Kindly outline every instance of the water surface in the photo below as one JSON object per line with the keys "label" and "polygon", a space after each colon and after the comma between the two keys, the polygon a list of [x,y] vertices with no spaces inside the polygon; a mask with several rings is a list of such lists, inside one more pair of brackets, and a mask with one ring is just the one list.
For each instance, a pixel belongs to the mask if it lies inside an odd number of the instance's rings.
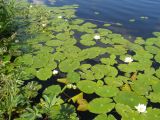
{"label": "water surface", "polygon": [[[114,26],[109,29],[111,29],[116,32],[120,33],[127,34],[134,36],[150,37],[152,32],[156,31],[160,31],[160,0],[56,0],[58,1],[54,4],[57,6],[66,5],[78,4],[79,5],[79,9],[77,11],[76,15],[81,18],[88,19],[92,19],[92,21],[99,21],[98,24],[102,24],[104,22],[108,22],[113,24],[117,23],[121,23],[124,25],[122,26]],[[144,16],[149,18],[145,20],[144,20],[139,17]],[[137,21],[133,22],[129,22],[130,19],[134,19]],[[44,2],[49,4],[48,0],[43,0]],[[95,12],[99,13],[100,14],[95,14]]]}

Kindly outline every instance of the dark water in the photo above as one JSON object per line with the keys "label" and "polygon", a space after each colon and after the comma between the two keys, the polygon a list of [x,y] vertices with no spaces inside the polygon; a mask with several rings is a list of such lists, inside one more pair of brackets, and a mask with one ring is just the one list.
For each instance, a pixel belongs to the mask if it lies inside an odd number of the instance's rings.
{"label": "dark water", "polygon": [[[109,29],[111,29],[116,32],[134,36],[150,37],[154,31],[160,31],[160,0],[55,0],[58,1],[54,4],[57,6],[66,5],[78,4],[79,8],[76,14],[78,17],[88,19],[98,20],[97,24],[103,24],[103,21],[115,24],[116,23],[120,23],[124,25],[122,27],[114,26]],[[50,4],[49,0],[31,0],[34,1],[40,1],[45,3],[46,4]],[[143,20],[139,17],[144,16],[149,18],[147,20]],[[129,19],[134,19],[137,21],[133,22],[129,22]],[[95,12],[97,12],[100,14],[95,14]]]}
{"label": "dark water", "polygon": [[[160,0],[61,0],[63,1],[58,0],[58,3],[57,1],[56,5],[67,4],[77,4],[80,6],[77,12],[77,16],[83,18],[87,19],[91,19],[103,21],[107,21],[110,23],[121,23],[124,25],[121,27],[114,27],[110,29],[112,29],[116,32],[126,34],[130,34],[134,36],[140,36],[147,37],[151,36],[151,33],[155,31],[160,31]],[[143,20],[139,17],[144,16],[148,17],[148,19],[147,20]],[[133,19],[133,17],[136,21],[134,22],[129,22],[129,19]],[[95,12],[99,12],[98,16],[97,14],[96,16]]]}

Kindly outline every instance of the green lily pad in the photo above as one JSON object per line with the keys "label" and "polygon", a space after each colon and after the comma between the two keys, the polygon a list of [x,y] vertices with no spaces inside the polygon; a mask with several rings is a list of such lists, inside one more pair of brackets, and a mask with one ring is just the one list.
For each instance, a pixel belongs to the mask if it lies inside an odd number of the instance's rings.
{"label": "green lily pad", "polygon": [[[107,85],[115,87],[119,87],[123,85],[123,81],[120,79],[115,77],[106,77],[104,80]],[[125,78],[123,80],[127,79],[125,80],[129,80],[124,77]]]}
{"label": "green lily pad", "polygon": [[79,69],[81,69],[83,71],[87,70],[92,67],[91,66],[90,64],[89,64],[82,64]]}
{"label": "green lily pad", "polygon": [[83,70],[83,72],[80,72],[81,76],[82,79],[93,80],[95,79],[94,74],[94,72],[90,70]]}
{"label": "green lily pad", "polygon": [[156,70],[156,75],[159,79],[160,77],[160,69]]}
{"label": "green lily pad", "polygon": [[155,55],[155,60],[160,63],[160,53],[159,53]]}
{"label": "green lily pad", "polygon": [[88,46],[92,46],[96,44],[96,42],[91,40],[87,40],[83,39],[84,40],[80,40],[80,43],[83,45]]}
{"label": "green lily pad", "polygon": [[151,53],[154,54],[158,54],[156,53],[160,52],[160,49],[158,47],[152,46],[145,46],[145,49]]}
{"label": "green lily pad", "polygon": [[38,70],[36,75],[38,79],[39,78],[41,80],[45,80],[49,79],[52,75],[52,71],[46,68],[41,68],[39,71]]}
{"label": "green lily pad", "polygon": [[156,103],[160,103],[160,93],[151,92],[147,97],[149,99],[150,99],[151,102]]}
{"label": "green lily pad", "polygon": [[65,53],[60,52],[56,52],[55,54],[54,52],[53,58],[58,61],[64,60],[66,58],[64,54]]}
{"label": "green lily pad", "polygon": [[85,21],[81,19],[76,19],[72,21],[72,24],[78,25],[76,24],[81,24]]}
{"label": "green lily pad", "polygon": [[31,54],[24,54],[26,55],[22,56],[21,62],[24,64],[28,65],[32,65],[33,63],[33,58]]}
{"label": "green lily pad", "polygon": [[139,120],[143,118],[139,115],[139,113],[135,111],[130,107],[129,106],[124,104],[118,104],[120,103],[116,104],[116,107],[115,108],[118,113],[122,116],[122,120]]}
{"label": "green lily pad", "polygon": [[101,87],[97,87],[97,89],[95,91],[96,94],[102,97],[111,97],[116,96],[119,91],[119,89],[115,87],[109,86],[103,86]]}
{"label": "green lily pad", "polygon": [[73,60],[67,59],[63,61],[59,64],[59,69],[63,72],[71,72],[79,68],[80,64],[80,62],[75,60]]}
{"label": "green lily pad", "polygon": [[145,40],[141,37],[137,37],[135,41],[134,42],[140,45],[141,45],[145,44]]}
{"label": "green lily pad", "polygon": [[108,27],[112,25],[110,24],[106,24],[108,23],[104,24],[103,26]]}
{"label": "green lily pad", "polygon": [[67,80],[71,83],[78,83],[76,82],[80,81],[80,75],[76,72],[69,72],[67,75]]}
{"label": "green lily pad", "polygon": [[106,98],[95,98],[97,99],[93,99],[90,103],[89,101],[89,107],[88,108],[90,112],[98,114],[104,113],[108,113],[109,112],[114,108],[115,104],[110,102],[112,102],[112,99]]}
{"label": "green lily pad", "polygon": [[129,92],[123,91],[124,92],[119,92],[116,97],[114,97],[115,102],[118,103],[122,104],[127,105],[133,108],[139,104],[146,104],[147,103],[147,99],[144,97],[137,94],[133,92]]}
{"label": "green lily pad", "polygon": [[105,114],[99,114],[101,115],[97,115],[93,120],[115,120],[117,119],[113,117],[115,116],[109,115],[108,116]]}
{"label": "green lily pad", "polygon": [[83,92],[89,94],[93,94],[91,93],[95,92],[95,90],[97,86],[97,84],[95,82],[87,80],[82,80],[84,81],[80,81],[77,83],[77,87]]}
{"label": "green lily pad", "polygon": [[152,108],[150,106],[147,110],[147,114],[143,115],[143,120],[153,120],[151,119],[155,120],[159,120],[160,118],[160,110],[156,108]]}
{"label": "green lily pad", "polygon": [[108,65],[113,65],[117,63],[116,59],[115,61],[116,56],[115,55],[111,55],[110,58],[102,58],[100,59],[101,63]]}
{"label": "green lily pad", "polygon": [[140,95],[148,95],[148,93],[151,89],[151,86],[150,86],[145,83],[145,78],[144,80],[140,79],[142,80],[137,80],[133,81],[132,85],[131,83],[131,88],[132,88],[134,92]]}
{"label": "green lily pad", "polygon": [[61,91],[61,87],[58,85],[53,85],[48,87],[44,90],[43,94],[44,96],[44,94],[50,96],[50,97],[54,97],[54,96],[59,94]]}
{"label": "green lily pad", "polygon": [[156,43],[158,39],[156,38],[149,38],[147,39],[146,40],[146,45],[152,45]]}
{"label": "green lily pad", "polygon": [[59,40],[49,40],[51,41],[47,41],[46,44],[48,46],[59,46],[63,44],[63,42]]}

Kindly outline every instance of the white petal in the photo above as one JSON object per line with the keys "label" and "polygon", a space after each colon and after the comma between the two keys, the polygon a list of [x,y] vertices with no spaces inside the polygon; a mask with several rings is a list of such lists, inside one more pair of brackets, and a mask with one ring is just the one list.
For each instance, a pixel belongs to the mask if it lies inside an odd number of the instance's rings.
{"label": "white petal", "polygon": [[53,75],[54,75],[58,74],[58,70],[53,70]]}

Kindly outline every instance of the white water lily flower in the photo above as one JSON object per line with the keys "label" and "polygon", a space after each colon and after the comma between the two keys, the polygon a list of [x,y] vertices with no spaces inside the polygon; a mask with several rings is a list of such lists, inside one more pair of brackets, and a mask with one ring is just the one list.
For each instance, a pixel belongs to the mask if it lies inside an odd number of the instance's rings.
{"label": "white water lily flower", "polygon": [[32,8],[34,6],[31,5],[28,7]]}
{"label": "white water lily flower", "polygon": [[100,35],[95,35],[94,38],[95,40],[99,40],[100,39]]}
{"label": "white water lily flower", "polygon": [[44,27],[47,25],[45,23],[41,25]]}
{"label": "white water lily flower", "polygon": [[58,70],[53,70],[52,74],[53,72],[53,76],[54,75],[58,74]]}
{"label": "white water lily flower", "polygon": [[138,106],[135,106],[135,107],[139,113],[146,113],[147,112],[146,109],[146,105],[142,104],[138,104]]}
{"label": "white water lily flower", "polygon": [[124,61],[124,62],[129,63],[130,63],[134,60],[130,57],[126,57]]}
{"label": "white water lily flower", "polygon": [[63,16],[58,16],[59,19],[63,18],[61,17]]}
{"label": "white water lily flower", "polygon": [[72,85],[72,87],[74,90],[78,88],[77,87],[76,85]]}

